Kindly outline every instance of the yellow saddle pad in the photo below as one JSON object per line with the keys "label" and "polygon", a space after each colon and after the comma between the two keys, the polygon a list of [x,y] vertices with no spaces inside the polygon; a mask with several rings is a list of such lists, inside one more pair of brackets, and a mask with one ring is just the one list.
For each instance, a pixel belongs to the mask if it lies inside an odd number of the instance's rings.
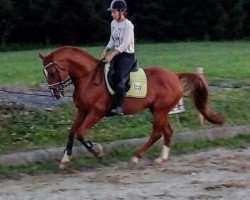
{"label": "yellow saddle pad", "polygon": [[[126,92],[125,97],[144,98],[147,94],[147,78],[145,73],[143,69],[141,68],[140,67],[137,71],[133,72],[130,73],[130,89]],[[113,95],[115,94],[114,90],[110,87],[108,80],[108,73],[110,68],[110,64],[106,62],[105,67],[104,73],[105,77],[105,80],[108,90],[112,96]]]}

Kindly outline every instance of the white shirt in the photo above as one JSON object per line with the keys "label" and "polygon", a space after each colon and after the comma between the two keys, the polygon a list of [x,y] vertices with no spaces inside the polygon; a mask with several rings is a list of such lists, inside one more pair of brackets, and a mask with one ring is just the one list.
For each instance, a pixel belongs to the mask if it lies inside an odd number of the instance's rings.
{"label": "white shirt", "polygon": [[112,49],[118,50],[120,53],[125,52],[130,53],[134,53],[134,26],[130,20],[126,19],[125,20],[121,22],[116,22],[118,21],[114,20],[111,22],[111,33],[109,43],[107,44],[107,48]]}

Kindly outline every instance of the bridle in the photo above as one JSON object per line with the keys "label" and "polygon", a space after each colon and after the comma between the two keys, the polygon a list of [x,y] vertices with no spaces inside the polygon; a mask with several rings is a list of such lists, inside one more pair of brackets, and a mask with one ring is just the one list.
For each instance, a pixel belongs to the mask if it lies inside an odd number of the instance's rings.
{"label": "bridle", "polygon": [[67,76],[66,80],[62,80],[61,77],[59,70],[59,69],[63,69],[54,61],[51,61],[51,62],[44,66],[43,69],[44,74],[47,80],[47,83],[48,81],[48,73],[47,69],[50,67],[54,66],[56,70],[56,72],[59,78],[59,82],[51,84],[48,83],[48,86],[48,87],[50,90],[53,96],[55,96],[54,93],[53,89],[56,89],[60,91],[60,95],[63,94],[64,90],[64,88],[70,85],[71,83],[72,85],[72,81],[69,76],[68,78]]}
{"label": "bridle", "polygon": [[[61,77],[59,69],[64,70],[66,70],[62,68],[54,61],[52,61],[43,67],[43,71],[48,83],[48,87],[51,92],[52,96],[55,96],[57,98],[53,90],[58,90],[59,92],[60,97],[62,97],[64,94],[64,88],[68,86],[73,83],[71,78],[69,76],[64,80],[61,79]],[[47,69],[50,67],[55,67],[57,75],[58,75],[59,79],[59,81],[57,83],[49,84],[48,79],[48,73]],[[102,77],[101,77],[99,82],[97,82],[94,80],[92,80],[92,82],[95,86],[99,86],[102,82]],[[97,73],[96,69],[92,71],[95,73],[94,78],[95,78]],[[79,77],[75,78],[78,79],[86,77],[87,76],[81,76]]]}

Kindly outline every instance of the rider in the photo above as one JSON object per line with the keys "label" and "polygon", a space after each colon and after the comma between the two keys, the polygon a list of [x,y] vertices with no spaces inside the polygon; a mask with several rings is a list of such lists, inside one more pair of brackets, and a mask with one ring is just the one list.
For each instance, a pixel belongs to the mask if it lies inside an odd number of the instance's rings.
{"label": "rider", "polygon": [[125,85],[129,77],[129,74],[136,61],[134,51],[134,27],[130,20],[126,18],[127,3],[123,0],[113,0],[110,5],[110,7],[106,10],[111,11],[111,16],[113,17],[113,21],[111,23],[111,32],[110,39],[102,54],[102,59],[108,62],[113,61],[114,74],[115,96],[115,105],[116,107],[111,110],[111,113],[117,115],[123,115],[123,103],[125,92]]}

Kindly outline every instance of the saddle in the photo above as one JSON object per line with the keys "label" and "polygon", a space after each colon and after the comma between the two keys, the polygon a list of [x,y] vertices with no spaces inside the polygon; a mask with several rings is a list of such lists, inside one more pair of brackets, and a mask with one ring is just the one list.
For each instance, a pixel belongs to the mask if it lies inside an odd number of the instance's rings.
{"label": "saddle", "polygon": [[[135,66],[133,66],[131,73],[130,71],[130,76],[126,84],[126,92],[125,97],[142,98],[144,98],[147,94],[147,78],[145,73],[143,69],[141,68],[137,68],[136,64]],[[104,72],[105,80],[107,88],[110,94],[113,95],[115,94],[114,87],[113,79],[114,71],[112,67],[111,68],[110,63],[106,63],[105,65]]]}

